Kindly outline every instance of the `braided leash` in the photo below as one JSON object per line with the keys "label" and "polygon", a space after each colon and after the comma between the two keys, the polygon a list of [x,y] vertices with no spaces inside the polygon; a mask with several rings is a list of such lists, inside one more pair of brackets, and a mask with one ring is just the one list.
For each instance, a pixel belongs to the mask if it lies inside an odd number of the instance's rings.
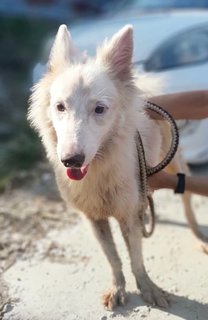
{"label": "braided leash", "polygon": [[[143,201],[141,210],[139,213],[139,217],[140,217],[143,229],[143,236],[147,238],[153,234],[155,226],[155,216],[154,203],[152,197],[148,195],[147,188],[147,177],[151,176],[165,168],[170,162],[174,156],[177,150],[179,141],[179,136],[177,126],[174,120],[170,114],[165,110],[159,106],[151,102],[147,102],[147,109],[151,110],[162,116],[166,120],[170,123],[171,127],[172,140],[170,148],[167,153],[165,157],[159,164],[154,167],[148,167],[146,163],[145,153],[141,137],[139,131],[137,131],[136,140],[136,144],[138,160],[140,172],[140,185],[142,197]],[[149,222],[149,231],[146,227],[145,219],[147,215],[145,211],[148,204],[150,209]]]}
{"label": "braided leash", "polygon": [[151,102],[147,102],[147,109],[151,110],[162,116],[162,117],[170,123],[171,127],[171,129],[172,139],[170,148],[167,153],[164,159],[156,166],[151,168],[149,166],[147,169],[147,176],[149,177],[165,168],[170,162],[173,158],[177,150],[179,141],[179,135],[177,126],[173,118],[168,112],[158,105],[155,104]]}

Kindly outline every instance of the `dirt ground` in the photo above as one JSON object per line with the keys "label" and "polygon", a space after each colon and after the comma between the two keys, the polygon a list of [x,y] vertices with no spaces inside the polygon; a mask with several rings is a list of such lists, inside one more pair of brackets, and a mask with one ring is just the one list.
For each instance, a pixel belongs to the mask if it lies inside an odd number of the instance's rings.
{"label": "dirt ground", "polygon": [[[0,195],[0,260],[1,282],[0,309],[0,319],[5,320],[97,320],[120,319],[141,319],[160,320],[167,319],[208,320],[208,257],[198,249],[195,240],[187,226],[183,213],[180,197],[175,195],[170,191],[163,190],[155,193],[155,199],[157,218],[156,230],[152,238],[144,240],[144,249],[145,265],[152,279],[161,287],[170,293],[170,307],[166,310],[150,307],[145,304],[139,292],[136,288],[135,281],[130,270],[128,254],[116,222],[112,220],[112,226],[115,240],[124,264],[124,270],[127,282],[128,302],[125,307],[119,307],[112,312],[106,311],[100,303],[100,298],[103,292],[111,286],[110,268],[91,231],[87,221],[81,216],[70,210],[67,211],[63,203],[58,196],[51,171],[45,165],[41,165],[29,173],[22,172],[15,178],[4,194]],[[193,205],[203,232],[208,236],[208,198],[193,195]]]}

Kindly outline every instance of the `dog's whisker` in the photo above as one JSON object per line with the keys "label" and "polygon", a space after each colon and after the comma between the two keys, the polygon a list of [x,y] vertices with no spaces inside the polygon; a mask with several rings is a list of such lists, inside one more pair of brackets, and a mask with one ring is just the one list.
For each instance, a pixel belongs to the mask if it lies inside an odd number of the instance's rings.
{"label": "dog's whisker", "polygon": [[103,160],[105,155],[103,151],[101,150],[99,150],[96,154],[95,158],[101,160]]}

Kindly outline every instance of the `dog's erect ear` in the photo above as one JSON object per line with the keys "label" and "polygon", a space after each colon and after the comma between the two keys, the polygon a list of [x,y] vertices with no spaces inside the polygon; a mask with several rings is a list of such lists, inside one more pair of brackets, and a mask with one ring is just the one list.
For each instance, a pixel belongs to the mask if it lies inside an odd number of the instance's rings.
{"label": "dog's erect ear", "polygon": [[58,70],[69,64],[71,60],[74,53],[74,49],[72,43],[71,36],[66,26],[67,25],[61,25],[58,30],[54,43],[52,47],[49,59],[49,66],[50,70],[55,71],[53,70]]}
{"label": "dog's erect ear", "polygon": [[103,45],[98,49],[97,56],[97,60],[100,60],[109,67],[110,71],[118,78],[121,80],[126,80],[130,77],[131,71],[132,62],[133,48],[133,28],[131,25],[127,25],[116,33],[109,41],[105,41]]}

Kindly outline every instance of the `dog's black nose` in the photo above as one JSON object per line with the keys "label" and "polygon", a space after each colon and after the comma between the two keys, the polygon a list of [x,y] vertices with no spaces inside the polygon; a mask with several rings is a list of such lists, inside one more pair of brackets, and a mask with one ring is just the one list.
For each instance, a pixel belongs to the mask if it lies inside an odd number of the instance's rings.
{"label": "dog's black nose", "polygon": [[80,168],[83,164],[85,159],[85,155],[83,154],[77,154],[69,158],[65,159],[63,159],[61,160],[65,167],[67,167]]}

